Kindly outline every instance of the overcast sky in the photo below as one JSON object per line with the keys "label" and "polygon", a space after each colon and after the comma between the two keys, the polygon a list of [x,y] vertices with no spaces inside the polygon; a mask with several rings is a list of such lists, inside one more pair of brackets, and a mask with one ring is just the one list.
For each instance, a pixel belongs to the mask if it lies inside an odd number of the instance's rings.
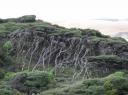
{"label": "overcast sky", "polygon": [[[19,17],[25,15],[29,15],[33,14],[37,16],[38,19],[41,19],[45,21],[50,22],[54,24],[58,24],[62,26],[69,27],[89,28],[100,30],[102,33],[110,35],[114,35],[118,33],[119,32],[128,32],[128,0],[0,0],[0,18],[10,18]],[[122,19],[119,21],[113,21],[93,20],[96,19]],[[127,21],[124,21],[124,19],[127,19]]]}
{"label": "overcast sky", "polygon": [[37,15],[37,17],[47,21],[58,21],[75,20],[77,21],[86,19],[109,18],[114,18],[123,19],[128,18],[128,0],[0,0],[0,18],[17,17],[23,15],[29,14],[33,14]]}

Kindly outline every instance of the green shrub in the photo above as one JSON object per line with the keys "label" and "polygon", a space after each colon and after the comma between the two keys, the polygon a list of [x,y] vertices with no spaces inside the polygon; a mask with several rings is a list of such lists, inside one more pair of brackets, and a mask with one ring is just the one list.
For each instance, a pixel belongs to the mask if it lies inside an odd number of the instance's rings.
{"label": "green shrub", "polygon": [[20,17],[18,20],[18,22],[23,22],[24,23],[31,22],[35,22],[36,18],[35,20],[36,16],[34,15],[27,15]]}
{"label": "green shrub", "polygon": [[125,72],[118,72],[120,71],[116,72],[113,74],[111,74],[108,76],[104,78],[109,80],[110,79],[117,78],[121,78],[125,77],[126,73],[125,75]]}
{"label": "green shrub", "polygon": [[114,89],[106,91],[106,94],[104,95],[118,95],[118,93],[117,89]]}
{"label": "green shrub", "polygon": [[13,77],[17,74],[13,72],[7,72],[4,77],[5,82],[6,81],[8,81],[13,78],[15,78]]}
{"label": "green shrub", "polygon": [[5,19],[4,22],[16,22],[16,18],[7,18],[9,19]]}
{"label": "green shrub", "polygon": [[5,56],[3,51],[0,47],[0,67],[2,67],[4,63],[5,59]]}
{"label": "green shrub", "polygon": [[104,37],[104,35],[102,35],[99,31],[92,29],[79,29],[83,32],[80,34],[84,35],[91,36]]}
{"label": "green shrub", "polygon": [[0,89],[0,95],[13,95],[15,94],[11,91],[13,90],[2,89]]}
{"label": "green shrub", "polygon": [[77,83],[77,81],[75,84],[71,84],[69,87],[69,85],[66,87],[59,88],[49,91],[51,90],[44,92],[42,92],[41,95],[127,95],[128,93],[128,74],[123,72],[117,72],[115,73],[103,78],[87,79],[86,79],[83,81]]}
{"label": "green shrub", "polygon": [[48,72],[40,71],[35,71],[31,72],[25,71],[26,72],[21,72],[17,73],[13,79],[11,80],[10,80],[12,87],[13,87],[18,90],[22,92],[29,93],[27,94],[33,93],[37,93],[44,90],[48,89],[48,85],[52,82],[54,77],[52,76],[54,75]]}
{"label": "green shrub", "polygon": [[93,35],[95,36],[90,36],[89,38],[92,44],[93,42],[94,44],[100,42],[100,43],[113,45],[114,44],[127,45],[128,44],[126,40],[122,38],[118,37],[112,37],[114,38],[108,37],[103,37],[105,36],[101,37],[97,36]]}
{"label": "green shrub", "polygon": [[[90,80],[85,80],[82,85],[84,85],[79,88],[84,92],[83,94],[81,93],[78,94],[87,95],[104,95],[104,87],[101,85],[103,85],[103,81],[100,79],[88,79]],[[76,92],[78,93],[79,90],[75,89]]]}
{"label": "green shrub", "polygon": [[11,87],[11,86],[4,82],[1,82],[0,85],[0,95],[25,95],[23,94],[22,94],[16,90],[12,88]]}
{"label": "green shrub", "polygon": [[[6,51],[0,48],[0,68],[4,68],[5,69],[4,67],[6,67],[10,66],[12,62],[12,60],[11,56],[7,55],[10,53],[6,52],[4,52]],[[8,68],[6,68],[6,69],[7,69]]]}
{"label": "green shrub", "polygon": [[[88,61],[91,62],[95,62],[95,65],[98,66],[103,66],[101,67],[106,66],[106,68],[109,67],[109,68],[119,70],[117,69],[122,69],[123,67],[125,70],[125,65],[128,64],[128,60],[123,59],[118,56],[114,55],[101,55],[97,56],[92,56],[88,57]],[[92,65],[93,65],[93,64],[92,63]],[[123,66],[124,64],[124,67]],[[114,67],[115,68],[113,68],[113,67]]]}
{"label": "green shrub", "polygon": [[91,56],[89,57],[89,61],[115,61],[119,62],[123,60],[119,57],[115,55],[100,55],[98,56]]}
{"label": "green shrub", "polygon": [[7,41],[3,46],[3,48],[8,54],[12,48],[12,44],[11,41]]}
{"label": "green shrub", "polygon": [[5,75],[6,72],[4,71],[6,70],[0,69],[0,79],[3,79]]}
{"label": "green shrub", "polygon": [[0,67],[6,67],[10,66],[11,63],[13,63],[12,57],[10,55],[12,47],[12,45],[11,41],[7,41],[7,43],[6,41],[2,48],[0,48]]}
{"label": "green shrub", "polygon": [[126,76],[124,72],[117,72],[113,74],[112,74],[105,78],[104,86],[106,94],[107,95],[124,95],[128,94],[128,79],[126,78],[127,74]]}
{"label": "green shrub", "polygon": [[0,23],[4,23],[4,20],[2,19],[0,19]]}
{"label": "green shrub", "polygon": [[89,86],[100,85],[102,84],[102,81],[99,79],[88,79],[90,80],[86,80],[82,83],[85,85],[89,87]]}

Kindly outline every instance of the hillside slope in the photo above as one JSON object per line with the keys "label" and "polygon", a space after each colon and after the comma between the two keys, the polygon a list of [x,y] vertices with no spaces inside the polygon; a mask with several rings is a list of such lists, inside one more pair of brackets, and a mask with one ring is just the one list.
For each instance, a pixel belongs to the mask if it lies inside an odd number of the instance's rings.
{"label": "hillside slope", "polygon": [[[2,19],[0,21],[0,77],[1,81],[0,83],[2,87],[0,89],[3,94],[1,95],[25,95],[23,94],[30,95],[39,93],[42,95],[86,95],[84,94],[90,95],[127,95],[127,90],[123,84],[122,88],[112,88],[109,93],[110,88],[106,88],[107,92],[104,90],[104,86],[103,77],[107,76],[112,73],[120,72],[116,74],[121,74],[121,78],[117,77],[112,78],[112,80],[117,81],[122,81],[122,77],[127,84],[128,56],[128,43],[125,39],[118,37],[111,37],[101,34],[99,31],[91,29],[87,29],[67,28],[45,22],[41,20],[36,20],[36,16],[32,15],[26,15],[28,16],[18,17],[20,18]],[[60,92],[55,93],[53,90],[58,88],[61,87]],[[83,81],[91,81],[83,87]],[[94,82],[96,82],[89,89],[87,85],[89,85]],[[124,92],[119,93],[120,89],[125,89]],[[65,92],[64,90],[68,91],[68,85],[70,89],[71,87],[71,91]],[[95,89],[99,90],[97,91],[91,92]],[[43,94],[47,92],[47,89],[49,94]],[[102,84],[97,84],[99,82]],[[76,89],[78,85],[78,89]],[[80,89],[80,91],[77,90]],[[92,93],[88,94],[87,93]]]}

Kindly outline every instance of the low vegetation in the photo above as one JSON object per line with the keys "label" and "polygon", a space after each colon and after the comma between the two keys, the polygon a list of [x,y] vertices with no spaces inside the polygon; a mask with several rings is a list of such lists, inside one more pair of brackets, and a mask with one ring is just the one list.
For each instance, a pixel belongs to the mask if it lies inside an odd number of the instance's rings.
{"label": "low vegetation", "polygon": [[66,87],[60,88],[56,88],[52,90],[42,92],[40,95],[127,95],[128,93],[128,82],[127,73],[121,72],[117,72],[115,73],[110,75],[104,78],[89,79],[81,81],[78,81],[78,82],[71,85],[67,85]]}
{"label": "low vegetation", "polygon": [[31,95],[33,93],[39,93],[41,91],[46,90],[50,87],[47,86],[53,81],[54,77],[52,73],[51,72],[37,71],[32,72],[24,71],[25,72],[20,72],[16,74],[15,75],[10,81],[11,86],[21,92],[28,93],[26,94]]}
{"label": "low vegetation", "polygon": [[128,52],[128,43],[124,38],[111,37],[101,34],[98,30],[90,29],[82,29],[72,28],[70,29],[56,25],[53,25],[49,23],[45,22],[41,20],[36,20],[36,16],[32,15],[28,15],[17,18],[0,19],[0,95],[128,95],[128,56],[127,58]]}

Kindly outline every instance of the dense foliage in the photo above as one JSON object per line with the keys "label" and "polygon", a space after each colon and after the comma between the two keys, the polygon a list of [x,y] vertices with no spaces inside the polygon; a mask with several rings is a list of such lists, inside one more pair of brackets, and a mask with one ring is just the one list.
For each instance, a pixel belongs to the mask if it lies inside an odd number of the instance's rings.
{"label": "dense foliage", "polygon": [[[18,18],[0,19],[0,95],[128,95],[128,43],[124,38],[111,37],[101,34],[98,30],[90,29],[82,29],[72,28],[70,29],[56,25],[53,25],[49,23],[45,22],[41,20],[36,20],[36,16],[32,15],[27,15]],[[57,65],[57,61],[65,64],[60,64],[54,67],[54,60]],[[84,70],[87,74],[83,77],[83,72]],[[75,61],[75,67],[71,64]],[[75,77],[74,79],[75,73],[77,77],[75,81]],[[36,60],[42,58],[42,60]],[[78,75],[76,73],[78,69]],[[85,64],[80,64],[83,62]],[[20,40],[16,40],[20,38]],[[41,67],[43,64],[43,68]]]}
{"label": "dense foliage", "polygon": [[57,88],[53,90],[45,91],[47,92],[42,92],[42,94],[40,95],[127,95],[128,93],[128,74],[123,72],[117,72],[115,73],[110,75],[104,78],[100,78],[92,79],[84,80],[75,84],[71,85],[73,86],[69,86],[62,88]]}
{"label": "dense foliage", "polygon": [[50,72],[38,71],[30,72],[26,71],[24,72],[20,72],[15,75],[10,81],[11,86],[16,89],[22,92],[28,93],[28,95],[30,94],[31,95],[33,93],[39,93],[41,91],[46,90],[48,89],[48,85],[52,82],[54,77],[52,73]]}

